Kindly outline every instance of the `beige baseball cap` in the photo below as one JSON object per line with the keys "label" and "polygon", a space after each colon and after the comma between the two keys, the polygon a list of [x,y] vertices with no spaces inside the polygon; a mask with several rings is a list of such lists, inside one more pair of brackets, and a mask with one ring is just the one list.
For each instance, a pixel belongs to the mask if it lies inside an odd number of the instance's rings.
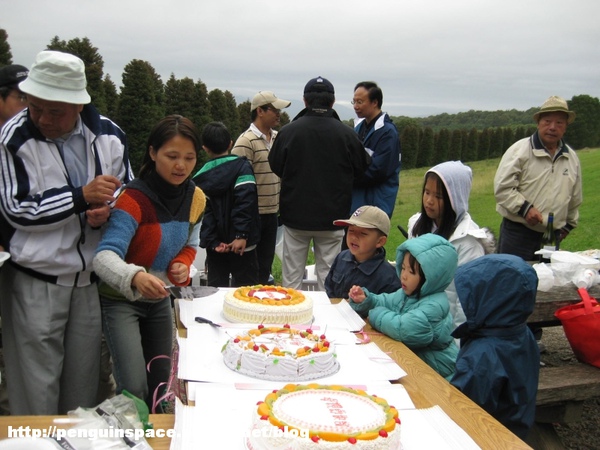
{"label": "beige baseball cap", "polygon": [[344,219],[336,220],[332,223],[337,226],[347,226],[352,225],[364,228],[378,229],[387,236],[390,231],[390,220],[387,214],[378,207],[368,205],[359,207],[351,216],[349,219]]}
{"label": "beige baseball cap", "polygon": [[256,108],[270,104],[276,109],[283,109],[289,107],[292,103],[289,101],[277,98],[273,92],[269,91],[259,91],[254,97],[251,102],[251,111],[255,110]]}

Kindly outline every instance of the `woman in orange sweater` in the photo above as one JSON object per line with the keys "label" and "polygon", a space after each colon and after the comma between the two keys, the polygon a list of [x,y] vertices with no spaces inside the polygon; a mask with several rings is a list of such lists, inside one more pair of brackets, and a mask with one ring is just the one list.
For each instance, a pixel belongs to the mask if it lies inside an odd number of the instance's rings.
{"label": "woman in orange sweater", "polygon": [[170,298],[164,285],[186,286],[189,282],[189,269],[195,257],[199,239],[199,225],[206,201],[204,193],[189,179],[201,147],[199,133],[191,121],[181,116],[173,115],[162,119],[151,132],[139,177],[128,184],[117,200],[94,259],[94,269],[101,279],[100,290],[104,332],[113,360],[113,370],[118,394],[124,389],[145,400],[152,410],[156,409],[156,399],[162,396],[161,386],[168,381],[172,346],[172,318]]}

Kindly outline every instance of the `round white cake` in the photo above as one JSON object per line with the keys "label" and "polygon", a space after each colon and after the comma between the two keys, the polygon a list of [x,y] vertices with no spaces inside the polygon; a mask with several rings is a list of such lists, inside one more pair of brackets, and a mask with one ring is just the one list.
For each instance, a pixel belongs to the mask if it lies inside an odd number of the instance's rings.
{"label": "round white cake", "polygon": [[239,334],[225,344],[222,351],[224,363],[231,369],[242,374],[256,378],[274,381],[307,381],[331,375],[339,371],[339,365],[333,344],[328,341],[325,335],[318,335],[309,328],[305,330],[292,329],[288,325],[281,327],[259,325],[258,327]]}
{"label": "round white cake", "polygon": [[223,310],[224,317],[231,322],[243,323],[290,324],[303,324],[310,323],[313,317],[313,302],[311,298],[307,297],[301,292],[293,289],[276,286],[268,286],[258,285],[256,286],[248,286],[229,291],[225,295]]}
{"label": "round white cake", "polygon": [[252,429],[247,433],[246,442],[247,447],[252,450],[262,450],[276,448],[295,450],[323,449],[332,450],[375,450],[398,449],[400,445],[400,421],[397,410],[380,397],[372,396],[363,391],[339,386],[327,386],[315,384],[305,385],[290,384],[279,390],[267,395],[264,401],[259,403],[253,415]]}

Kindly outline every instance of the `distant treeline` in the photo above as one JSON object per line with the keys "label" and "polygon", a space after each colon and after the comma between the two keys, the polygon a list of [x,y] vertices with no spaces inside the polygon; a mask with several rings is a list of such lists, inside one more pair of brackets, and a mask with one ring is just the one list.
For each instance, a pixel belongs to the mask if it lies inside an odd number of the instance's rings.
{"label": "distant treeline", "polygon": [[[135,173],[139,170],[149,134],[155,123],[168,114],[178,114],[188,117],[199,129],[212,120],[222,121],[229,129],[234,141],[251,123],[249,100],[237,104],[232,92],[215,89],[209,91],[203,81],[187,78],[177,79],[173,73],[165,83],[149,62],[133,58],[123,69],[121,86],[119,91],[109,75],[103,72],[103,58],[87,37],[61,41],[56,35],[46,48],[71,53],[81,58],[86,66],[87,88],[93,103],[100,112],[114,120],[127,134],[130,160]],[[532,108],[526,111],[471,111],[454,114],[442,114],[424,118],[392,117],[401,135],[403,168],[430,166],[448,160],[472,161],[498,157],[514,142],[533,133],[536,127],[532,117],[537,108]],[[577,119],[569,126],[565,139],[576,149],[600,146],[600,99],[580,94],[569,101],[569,107],[577,113]],[[0,66],[13,63],[7,33],[0,28]],[[286,112],[281,113],[281,127],[291,120]],[[204,164],[207,156],[201,153],[197,167]]]}
{"label": "distant treeline", "polygon": [[[505,111],[471,111],[454,114],[442,114],[421,118],[412,118],[403,116],[391,117],[399,130],[402,147],[402,168],[428,167],[447,160],[472,161],[500,157],[507,148],[515,142],[536,132],[536,125],[532,116],[539,109],[534,107],[524,111],[513,110]],[[569,125],[564,140],[575,149],[600,146],[600,99],[587,95],[577,95],[568,101],[569,109],[576,112],[575,122]]]}

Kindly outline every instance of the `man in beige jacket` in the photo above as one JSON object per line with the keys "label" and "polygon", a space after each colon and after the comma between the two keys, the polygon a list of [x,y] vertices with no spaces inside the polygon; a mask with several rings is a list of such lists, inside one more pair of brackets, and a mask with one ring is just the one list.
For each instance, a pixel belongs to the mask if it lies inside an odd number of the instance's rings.
{"label": "man in beige jacket", "polygon": [[530,137],[517,141],[503,155],[495,176],[494,185],[497,212],[503,216],[497,252],[517,255],[528,261],[536,259],[534,253],[540,249],[542,237],[551,211],[554,216],[554,227],[558,242],[563,239],[578,225],[579,211],[582,200],[581,166],[576,152],[564,142],[563,137],[569,124],[575,120],[575,113],[569,110],[566,100],[552,95],[533,116],[537,123],[537,131]]}

